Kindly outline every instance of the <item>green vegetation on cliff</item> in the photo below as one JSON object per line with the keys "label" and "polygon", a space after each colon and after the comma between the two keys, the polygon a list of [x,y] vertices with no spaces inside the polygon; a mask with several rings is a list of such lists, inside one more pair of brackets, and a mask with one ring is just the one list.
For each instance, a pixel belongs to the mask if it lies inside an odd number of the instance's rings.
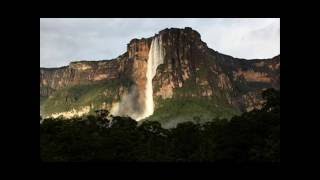
{"label": "green vegetation on cliff", "polygon": [[91,115],[95,110],[100,109],[103,104],[111,104],[115,100],[119,100],[119,87],[127,88],[127,89],[131,86],[132,82],[128,78],[122,77],[118,79],[110,81],[100,81],[96,82],[70,86],[62,89],[53,93],[49,98],[45,97],[40,97],[40,107],[42,110],[43,115],[47,115],[59,112],[69,111],[73,109],[77,110],[87,106],[93,107],[90,112]]}
{"label": "green vegetation on cliff", "polygon": [[158,103],[154,113],[151,117],[147,118],[147,120],[156,121],[160,122],[164,127],[175,127],[179,123],[187,121],[198,121],[203,122],[210,121],[213,119],[218,119],[222,118],[225,119],[229,119],[234,116],[240,114],[240,111],[229,105],[224,105],[220,104],[213,100],[209,100],[206,98],[193,98],[186,98],[166,99],[164,100],[160,99],[156,102]]}
{"label": "green vegetation on cliff", "polygon": [[100,107],[104,103],[111,103],[115,99],[120,98],[116,95],[118,94],[118,89],[120,86],[120,81],[108,81],[101,83],[102,82],[92,84],[88,84],[78,85],[67,87],[56,92],[47,99],[43,105],[43,114],[50,114],[58,112],[62,112],[69,111],[73,109],[79,109],[85,106]]}

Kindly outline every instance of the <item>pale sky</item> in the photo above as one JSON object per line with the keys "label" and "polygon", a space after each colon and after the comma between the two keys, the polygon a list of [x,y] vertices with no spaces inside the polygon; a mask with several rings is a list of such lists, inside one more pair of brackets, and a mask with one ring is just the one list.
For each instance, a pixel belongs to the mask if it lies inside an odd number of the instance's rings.
{"label": "pale sky", "polygon": [[134,38],[150,37],[159,32],[160,30],[173,27],[178,28],[190,27],[200,33],[202,41],[206,42],[209,47],[224,54],[239,58],[254,59],[270,58],[280,54],[280,18],[181,18],[75,18],[42,18],[40,21],[40,67],[58,67],[68,65],[71,61],[88,60],[101,60],[112,59],[117,57],[125,52],[128,43]]}

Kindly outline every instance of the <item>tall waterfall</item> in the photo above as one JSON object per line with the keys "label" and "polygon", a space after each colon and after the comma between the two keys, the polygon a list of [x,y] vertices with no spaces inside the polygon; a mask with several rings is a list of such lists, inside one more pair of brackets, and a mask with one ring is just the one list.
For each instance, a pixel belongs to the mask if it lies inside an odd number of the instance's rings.
{"label": "tall waterfall", "polygon": [[[159,65],[163,63],[164,59],[164,51],[162,45],[162,40],[160,35],[153,37],[148,56],[146,75],[146,86],[144,92],[139,91],[135,86],[131,87],[131,91],[126,95],[124,95],[119,103],[114,104],[111,110],[111,114],[116,115],[122,116],[126,115],[138,121],[147,117],[153,114],[154,110],[153,91],[152,81],[156,73],[156,70]],[[144,98],[144,104],[138,104],[136,97]],[[135,108],[137,105],[143,107],[143,109],[139,108]]]}
{"label": "tall waterfall", "polygon": [[162,40],[160,35],[154,38],[151,44],[151,45],[148,57],[147,71],[146,75],[147,79],[145,97],[145,109],[144,113],[141,118],[142,119],[147,117],[153,114],[154,110],[153,91],[152,81],[156,73],[157,67],[161,64],[163,64],[164,58],[164,51],[162,45]]}

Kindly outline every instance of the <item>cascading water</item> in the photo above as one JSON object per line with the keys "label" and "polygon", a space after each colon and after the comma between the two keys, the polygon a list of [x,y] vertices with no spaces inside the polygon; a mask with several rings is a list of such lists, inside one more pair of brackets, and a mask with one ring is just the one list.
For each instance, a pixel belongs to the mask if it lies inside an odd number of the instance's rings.
{"label": "cascading water", "polygon": [[[152,81],[156,73],[156,70],[159,65],[163,63],[164,59],[164,51],[162,45],[162,40],[160,35],[153,37],[148,56],[146,75],[146,87],[144,92],[138,92],[137,87],[131,87],[131,92],[123,97],[122,97],[120,102],[114,105],[111,110],[111,114],[115,115],[119,115],[121,116],[125,115],[129,116],[138,121],[147,117],[153,114],[154,110],[153,94],[153,90]],[[132,108],[137,105],[136,99],[132,97],[137,97],[138,93],[144,100],[144,105],[143,103],[144,109],[141,111],[137,112],[138,109]]]}
{"label": "cascading water", "polygon": [[153,91],[152,81],[156,73],[157,67],[161,64],[163,64],[164,57],[164,53],[162,45],[162,40],[160,35],[154,38],[151,44],[151,45],[148,58],[148,63],[146,76],[147,78],[145,100],[145,109],[144,114],[143,114],[141,119],[145,118],[153,114],[154,110]]}

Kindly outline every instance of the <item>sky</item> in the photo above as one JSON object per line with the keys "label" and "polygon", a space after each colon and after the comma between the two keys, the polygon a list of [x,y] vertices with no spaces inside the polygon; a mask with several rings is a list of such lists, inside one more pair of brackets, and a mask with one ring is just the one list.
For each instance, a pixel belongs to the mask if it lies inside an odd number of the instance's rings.
{"label": "sky", "polygon": [[54,67],[67,66],[71,61],[90,60],[106,60],[115,58],[124,53],[130,40],[134,38],[150,37],[164,29],[173,27],[178,28],[190,27],[200,33],[202,41],[206,42],[209,47],[221,53],[233,56],[233,57],[249,59],[257,59],[270,58],[280,54],[280,18],[40,18],[40,67]]}

